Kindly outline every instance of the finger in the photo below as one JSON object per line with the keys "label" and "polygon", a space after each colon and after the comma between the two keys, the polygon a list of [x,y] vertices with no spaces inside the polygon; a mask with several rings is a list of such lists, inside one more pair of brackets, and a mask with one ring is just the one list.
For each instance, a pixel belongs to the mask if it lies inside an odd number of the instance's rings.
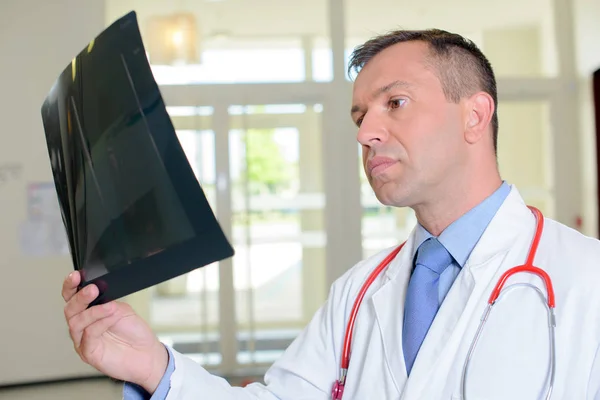
{"label": "finger", "polygon": [[[76,348],[80,347],[83,335],[93,326],[95,326],[91,332],[94,333],[98,332],[96,336],[99,336],[107,330],[99,332],[97,331],[104,325],[99,325],[100,322],[106,319],[110,319],[115,313],[116,307],[113,302],[100,305],[94,306],[72,317],[69,321],[69,329],[72,340]],[[113,324],[107,326],[109,327]]]}
{"label": "finger", "polygon": [[83,361],[91,365],[99,365],[101,360],[97,357],[102,356],[96,351],[100,348],[99,345],[100,341],[103,340],[103,336],[112,326],[118,322],[121,317],[115,314],[102,319],[89,326],[84,330],[78,352]]}
{"label": "finger", "polygon": [[125,316],[112,304],[113,310],[112,314],[95,322],[87,327],[83,332],[78,353],[85,362],[91,365],[97,365],[101,360],[97,359],[97,357],[102,355],[97,353],[100,341],[103,340],[103,335],[122,319]]}
{"label": "finger", "polygon": [[74,316],[86,310],[91,302],[99,295],[99,291],[96,285],[90,284],[72,296],[65,306],[64,311],[66,319],[69,320]]}
{"label": "finger", "polygon": [[69,274],[63,283],[62,290],[62,297],[67,303],[76,292],[77,292],[77,288],[80,283],[81,277],[79,271],[74,271]]}

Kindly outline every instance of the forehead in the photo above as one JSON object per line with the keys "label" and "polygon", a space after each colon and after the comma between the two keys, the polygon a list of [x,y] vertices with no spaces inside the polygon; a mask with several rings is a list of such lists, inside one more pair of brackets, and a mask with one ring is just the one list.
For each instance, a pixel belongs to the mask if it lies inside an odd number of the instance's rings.
{"label": "forehead", "polygon": [[412,85],[419,86],[431,80],[438,80],[427,61],[430,55],[428,44],[421,41],[413,41],[395,44],[383,50],[372,58],[362,69],[354,81],[353,98],[362,97],[377,88],[396,80],[407,82]]}

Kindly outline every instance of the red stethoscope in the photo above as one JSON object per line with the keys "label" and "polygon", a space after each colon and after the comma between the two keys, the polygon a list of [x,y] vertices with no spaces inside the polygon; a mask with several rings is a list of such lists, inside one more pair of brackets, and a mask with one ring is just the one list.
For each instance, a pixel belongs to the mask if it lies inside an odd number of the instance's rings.
{"label": "red stethoscope", "polygon": [[[491,294],[484,312],[478,329],[470,348],[464,365],[462,377],[462,391],[463,399],[466,399],[466,379],[468,367],[478,341],[492,308],[506,292],[517,287],[527,287],[536,290],[544,302],[548,313],[550,337],[550,357],[551,363],[545,399],[550,398],[554,383],[555,369],[555,352],[554,329],[556,324],[554,314],[555,301],[553,285],[549,276],[545,271],[533,265],[534,260],[543,230],[544,218],[540,210],[534,207],[528,206],[536,218],[537,224],[535,233],[527,259],[524,265],[514,267],[506,271],[500,278]],[[342,400],[350,359],[353,330],[358,310],[367,291],[374,281],[396,256],[404,246],[405,242],[393,250],[373,271],[368,277],[355,300],[345,332],[339,379],[335,383],[332,390],[332,400]],[[536,274],[544,281],[547,294],[546,298],[537,286],[526,283],[516,283],[502,290],[506,281],[513,275],[522,272]]]}

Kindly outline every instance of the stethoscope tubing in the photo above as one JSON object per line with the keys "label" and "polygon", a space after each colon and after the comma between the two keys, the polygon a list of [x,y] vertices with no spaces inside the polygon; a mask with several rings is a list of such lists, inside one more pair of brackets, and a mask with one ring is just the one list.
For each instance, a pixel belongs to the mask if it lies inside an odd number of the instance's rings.
{"label": "stethoscope tubing", "polygon": [[539,288],[535,285],[528,283],[516,283],[506,287],[499,295],[493,304],[488,304],[481,318],[480,323],[474,338],[470,346],[464,365],[461,380],[461,392],[462,400],[467,400],[466,389],[468,371],[473,354],[481,336],[485,325],[491,312],[493,306],[499,302],[508,293],[518,288],[529,288],[535,290],[541,300],[547,311],[549,331],[549,343],[550,365],[549,377],[547,377],[548,385],[544,399],[549,400],[553,390],[555,378],[555,333],[556,321],[554,308],[549,306],[547,299]]}
{"label": "stethoscope tubing", "polygon": [[[541,269],[533,265],[543,230],[544,218],[540,210],[532,206],[528,206],[536,218],[536,231],[525,264],[507,270],[500,278],[491,294],[483,314],[474,339],[471,344],[463,369],[461,387],[462,397],[466,400],[466,389],[468,369],[476,347],[493,306],[507,293],[518,287],[527,287],[535,289],[544,302],[548,315],[549,326],[551,367],[549,373],[548,386],[545,399],[549,400],[553,389],[555,377],[555,331],[556,321],[554,312],[555,304],[555,296],[553,286],[549,275]],[[372,272],[362,286],[354,303],[347,325],[345,333],[340,370],[340,376],[332,388],[332,400],[342,400],[349,365],[352,339],[355,321],[362,301],[367,291],[375,280],[396,256],[407,242],[404,242],[393,250]],[[512,284],[503,290],[504,285],[511,276],[522,272],[526,272],[538,275],[545,282],[547,295],[546,299],[538,286],[525,283]]]}

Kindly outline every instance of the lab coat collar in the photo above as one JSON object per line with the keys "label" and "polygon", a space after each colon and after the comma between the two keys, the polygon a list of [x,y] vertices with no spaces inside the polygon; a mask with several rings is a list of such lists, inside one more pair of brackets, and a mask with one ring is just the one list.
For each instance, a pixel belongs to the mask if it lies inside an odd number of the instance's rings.
{"label": "lab coat collar", "polygon": [[447,347],[445,345],[457,332],[457,325],[467,307],[474,307],[490,281],[504,262],[508,252],[517,239],[526,234],[533,234],[535,227],[535,218],[526,206],[517,189],[513,186],[510,193],[488,226],[447,296],[422,346],[409,379],[407,376],[402,347],[402,324],[397,324],[398,318],[403,319],[405,298],[415,251],[415,230],[411,233],[403,249],[386,270],[385,279],[382,285],[373,295],[372,299],[381,334],[386,347],[385,360],[399,390],[407,399],[420,392],[423,388]]}
{"label": "lab coat collar", "polygon": [[[493,193],[477,205],[448,226],[437,238],[446,249],[450,253],[458,267],[463,268],[471,252],[477,244],[483,233],[511,190],[510,185],[503,181],[499,188]],[[417,248],[426,240],[434,236],[421,225],[417,223],[415,234],[415,247]]]}
{"label": "lab coat collar", "polygon": [[497,215],[494,217],[467,261],[466,267],[473,272],[494,257],[509,250],[519,236],[525,235],[529,235],[533,236],[536,226],[535,217],[524,201],[516,187],[512,185],[512,189],[507,198],[498,211]]}
{"label": "lab coat collar", "polygon": [[[528,208],[515,185],[510,185],[511,190],[486,229],[467,260],[465,267],[472,269],[484,264],[490,259],[499,253],[506,251],[514,241],[515,237],[524,226],[535,226],[535,218]],[[417,249],[417,226],[415,226],[409,235],[404,246],[397,259],[404,253],[408,253],[407,259],[413,260]],[[385,275],[388,280],[393,280],[405,264],[395,261],[385,270]]]}

